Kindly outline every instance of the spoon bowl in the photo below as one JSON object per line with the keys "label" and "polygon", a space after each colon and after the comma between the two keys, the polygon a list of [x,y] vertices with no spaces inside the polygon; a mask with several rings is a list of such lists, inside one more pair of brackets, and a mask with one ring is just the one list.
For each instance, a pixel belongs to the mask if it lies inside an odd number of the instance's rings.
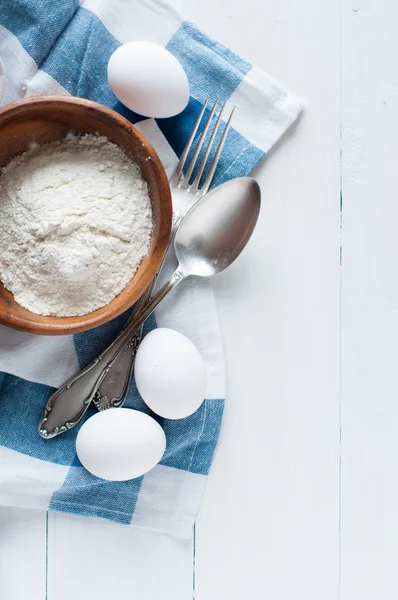
{"label": "spoon bowl", "polygon": [[244,177],[227,182],[216,188],[201,199],[186,214],[176,234],[174,245],[177,258],[179,262],[179,270],[186,276],[193,275],[201,277],[211,276],[219,273],[232,264],[243,250],[251,236],[258,218],[261,202],[261,193],[259,185],[255,180],[249,177]]}

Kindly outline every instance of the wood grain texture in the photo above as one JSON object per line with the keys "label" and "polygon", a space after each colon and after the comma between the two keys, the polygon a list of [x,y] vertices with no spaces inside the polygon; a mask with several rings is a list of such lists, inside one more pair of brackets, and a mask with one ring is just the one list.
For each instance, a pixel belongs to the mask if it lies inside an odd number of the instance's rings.
{"label": "wood grain texture", "polygon": [[104,599],[171,600],[192,600],[192,540],[176,540],[164,535],[94,519],[51,513],[49,517],[47,595],[48,600],[69,600],[73,595],[73,600]]}
{"label": "wood grain texture", "polygon": [[130,283],[115,299],[105,306],[89,314],[75,317],[53,317],[37,315],[19,305],[11,294],[0,284],[0,323],[26,332],[45,335],[58,335],[75,333],[93,328],[113,319],[129,308],[143,293],[156,273],[166,250],[171,230],[172,209],[170,189],[165,171],[156,153],[148,141],[131,123],[111,109],[97,103],[75,97],[44,96],[24,99],[7,105],[0,110],[0,167],[4,166],[15,156],[29,149],[32,142],[43,144],[63,139],[67,133],[101,133],[119,146],[138,164],[145,179],[148,183],[153,215],[153,230],[150,249]]}
{"label": "wood grain texture", "polygon": [[342,428],[341,537],[341,600],[395,600],[398,596],[398,413],[397,390],[398,324],[398,279],[397,270],[398,248],[398,171],[396,166],[398,130],[398,86],[396,74],[398,3],[385,0],[375,3],[368,0],[353,2],[343,0],[342,139],[342,247]]}
{"label": "wood grain texture", "polygon": [[23,600],[27,598],[31,600],[46,600],[46,562],[47,558],[46,543],[46,513],[35,510],[27,510],[18,508],[0,507],[0,600]]}
{"label": "wood grain texture", "polygon": [[302,119],[255,172],[263,191],[263,208],[255,236],[238,263],[215,282],[225,344],[228,381],[223,429],[196,526],[196,600],[207,600],[255,598],[278,600],[337,600],[339,581],[339,430],[340,228],[340,18],[338,2],[262,2],[234,0],[216,3],[206,0],[193,12],[191,3],[186,1],[186,10],[205,29],[230,45],[307,101]]}

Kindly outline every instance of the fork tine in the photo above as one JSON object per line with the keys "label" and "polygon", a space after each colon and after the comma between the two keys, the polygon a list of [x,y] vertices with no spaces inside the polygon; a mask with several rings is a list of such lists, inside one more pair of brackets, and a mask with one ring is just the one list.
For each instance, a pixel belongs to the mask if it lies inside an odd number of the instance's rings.
{"label": "fork tine", "polygon": [[180,180],[183,171],[183,167],[198,129],[200,123],[208,103],[208,99],[206,99],[200,112],[196,122],[190,135],[186,145],[182,153],[178,163],[174,171],[170,181],[171,186],[177,186]]}
{"label": "fork tine", "polygon": [[216,100],[212,108],[208,118],[201,134],[196,148],[191,160],[187,171],[183,179],[183,184],[184,188],[188,187],[190,178],[194,169],[201,149],[210,126],[219,100]]}
{"label": "fork tine", "polygon": [[223,133],[215,155],[211,164],[209,172],[203,185],[200,191],[200,195],[202,196],[207,193],[210,186],[216,169],[218,164],[219,158],[221,154],[230,126],[232,117],[235,109],[235,107],[233,107]]}
{"label": "fork tine", "polygon": [[192,184],[190,188],[190,192],[194,193],[198,193],[200,181],[207,161],[209,155],[214,142],[215,137],[217,133],[225,106],[225,102],[221,109],[207,146],[207,148],[200,165],[198,171]]}

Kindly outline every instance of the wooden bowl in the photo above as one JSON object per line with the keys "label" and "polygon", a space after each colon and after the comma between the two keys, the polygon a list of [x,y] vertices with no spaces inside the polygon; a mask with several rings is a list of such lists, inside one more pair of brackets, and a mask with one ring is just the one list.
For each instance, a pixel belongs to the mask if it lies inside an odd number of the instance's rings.
{"label": "wooden bowl", "polygon": [[63,139],[68,132],[81,133],[101,133],[122,148],[139,166],[148,184],[153,214],[153,233],[149,252],[142,262],[130,283],[115,299],[105,306],[84,316],[68,317],[41,316],[33,313],[18,304],[11,293],[0,284],[0,323],[19,330],[36,334],[53,335],[72,334],[93,328],[111,320],[129,308],[143,293],[158,270],[170,237],[172,217],[172,207],[169,183],[163,167],[153,148],[141,133],[127,120],[112,110],[100,104],[74,97],[50,96],[44,96],[24,99],[7,105],[0,110],[0,167],[4,167],[11,159],[29,149],[31,142],[43,144]]}

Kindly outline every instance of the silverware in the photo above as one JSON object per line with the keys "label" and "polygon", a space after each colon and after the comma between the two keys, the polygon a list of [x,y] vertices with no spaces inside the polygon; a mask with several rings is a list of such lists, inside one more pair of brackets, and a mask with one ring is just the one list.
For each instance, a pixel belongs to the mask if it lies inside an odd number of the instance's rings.
{"label": "silverware", "polygon": [[[201,178],[221,122],[225,104],[221,108],[194,180],[190,186],[189,181],[198,162],[198,158],[210,128],[218,104],[216,100],[205,123],[192,158],[184,175],[183,170],[199,127],[208,104],[207,99],[202,108],[170,181],[171,190],[174,198],[180,189],[188,199],[193,196],[196,202],[206,193],[210,186],[229,130],[234,109],[231,112],[225,127],[212,162],[209,167],[209,172],[202,186],[199,188]],[[143,325],[135,333],[127,345],[112,366],[101,384],[93,400],[98,410],[123,407],[126,400],[132,377],[135,358],[142,337]],[[149,301],[163,263],[158,273],[145,293],[138,302],[126,325],[127,326]],[[173,227],[169,245],[174,244],[174,238],[177,227],[182,218],[181,211],[176,211],[180,214],[175,214]]]}
{"label": "silverware", "polygon": [[[123,349],[129,342],[132,334],[136,331],[164,297],[178,284],[184,279],[191,276],[208,277],[221,272],[233,263],[240,254],[250,238],[256,224],[260,208],[260,189],[255,179],[245,177],[226,182],[201,198],[185,215],[175,236],[174,249],[179,265],[169,281],[161,288],[140,313],[135,316],[129,325],[104,352],[87,367],[67,381],[47,402],[39,427],[39,434],[46,439],[54,437],[76,425],[82,418],[108,372]],[[67,423],[64,415],[74,415]]]}

